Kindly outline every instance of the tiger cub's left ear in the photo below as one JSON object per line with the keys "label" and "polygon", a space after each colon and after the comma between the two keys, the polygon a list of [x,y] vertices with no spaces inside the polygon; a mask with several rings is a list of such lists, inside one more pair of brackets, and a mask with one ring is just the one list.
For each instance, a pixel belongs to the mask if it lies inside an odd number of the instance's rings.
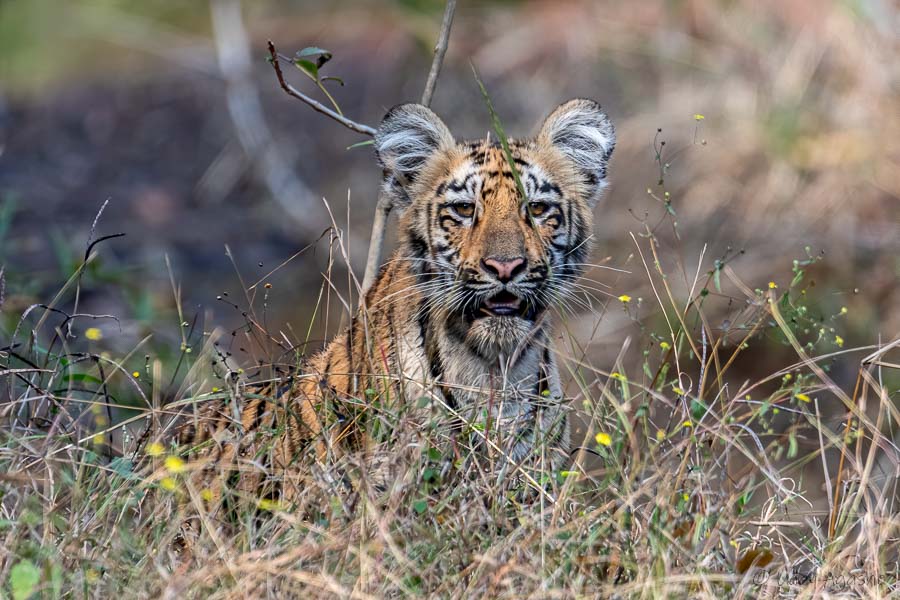
{"label": "tiger cub's left ear", "polygon": [[546,119],[542,125],[537,137],[538,143],[553,146],[574,163],[577,170],[582,176],[586,190],[586,198],[591,206],[595,205],[607,184],[606,180],[608,163],[614,149],[616,140],[614,127],[598,102],[587,99],[574,99],[560,105]]}

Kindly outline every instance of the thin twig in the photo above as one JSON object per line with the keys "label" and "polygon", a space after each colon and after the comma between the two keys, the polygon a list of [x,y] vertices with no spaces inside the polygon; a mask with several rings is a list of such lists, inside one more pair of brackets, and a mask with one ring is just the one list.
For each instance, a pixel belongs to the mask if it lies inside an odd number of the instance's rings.
{"label": "thin twig", "polygon": [[386,194],[379,194],[374,217],[366,265],[363,279],[361,303],[364,301],[366,292],[370,289],[373,284],[381,264],[382,251],[387,222],[392,209],[391,199]]}
{"label": "thin twig", "polygon": [[434,48],[434,56],[420,104],[430,106],[445,54],[448,47],[448,42],[456,5],[456,0],[448,0],[446,4],[438,40]]}
{"label": "thin twig", "polygon": [[302,101],[318,112],[327,116],[340,123],[346,127],[352,130],[365,135],[374,136],[376,130],[369,126],[355,122],[339,114],[313,99],[307,96],[289,84],[285,79],[281,69],[277,51],[272,41],[268,40],[267,45],[270,56],[270,62],[274,69],[281,88],[289,95]]}

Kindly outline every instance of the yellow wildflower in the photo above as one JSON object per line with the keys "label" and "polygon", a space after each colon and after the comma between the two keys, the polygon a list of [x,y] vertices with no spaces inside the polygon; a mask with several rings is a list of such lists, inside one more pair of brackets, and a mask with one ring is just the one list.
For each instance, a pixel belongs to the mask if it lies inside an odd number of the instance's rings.
{"label": "yellow wildflower", "polygon": [[156,457],[160,456],[164,453],[165,449],[161,443],[157,442],[152,442],[146,446],[146,454],[152,457]]}
{"label": "yellow wildflower", "polygon": [[777,289],[778,286],[777,285],[774,281],[770,281],[768,284],[768,288],[771,289]]}
{"label": "yellow wildflower", "polygon": [[809,403],[811,400],[809,396],[807,394],[803,393],[798,393],[794,395],[797,399],[803,402]]}
{"label": "yellow wildflower", "polygon": [[282,504],[277,501],[263,498],[258,501],[257,505],[259,509],[264,510],[271,511],[282,510],[283,508]]}
{"label": "yellow wildflower", "polygon": [[164,464],[167,470],[173,473],[179,473],[184,471],[186,466],[184,461],[179,457],[172,455],[166,458]]}
{"label": "yellow wildflower", "polygon": [[622,302],[623,303],[627,303],[631,301],[632,297],[626,294],[625,294],[618,296],[618,300]]}
{"label": "yellow wildflower", "polygon": [[685,420],[683,423],[683,427],[684,427],[688,428],[693,427],[693,423],[689,420]]}
{"label": "yellow wildflower", "polygon": [[693,116],[696,121],[700,121],[705,119],[705,116],[702,114],[694,114]]}
{"label": "yellow wildflower", "polygon": [[612,372],[610,375],[611,378],[620,381],[627,381],[627,378],[622,374],[618,372]]}
{"label": "yellow wildflower", "polygon": [[103,335],[101,330],[95,327],[91,327],[85,330],[85,337],[90,340],[95,341],[102,339]]}
{"label": "yellow wildflower", "polygon": [[201,499],[207,502],[209,502],[213,500],[213,493],[210,489],[206,488],[205,488],[200,491],[200,495]]}
{"label": "yellow wildflower", "polygon": [[175,479],[167,476],[160,480],[160,486],[164,489],[171,492],[177,490],[177,483]]}
{"label": "yellow wildflower", "polygon": [[846,306],[842,306],[840,310],[840,314],[843,315],[847,314],[848,312],[848,310]]}
{"label": "yellow wildflower", "polygon": [[140,376],[140,375],[139,371],[134,371],[132,374],[134,378],[139,378]]}
{"label": "yellow wildflower", "polygon": [[836,334],[834,342],[837,346],[842,347],[843,347],[844,343],[844,339],[840,336]]}
{"label": "yellow wildflower", "polygon": [[671,348],[671,346],[668,342],[664,341],[661,341],[659,345],[663,350],[667,350]]}
{"label": "yellow wildflower", "polygon": [[663,441],[666,437],[666,433],[661,429],[658,429],[656,433],[656,440],[659,442]]}
{"label": "yellow wildflower", "polygon": [[610,446],[612,441],[610,435],[604,432],[596,433],[595,439],[598,444],[605,446]]}

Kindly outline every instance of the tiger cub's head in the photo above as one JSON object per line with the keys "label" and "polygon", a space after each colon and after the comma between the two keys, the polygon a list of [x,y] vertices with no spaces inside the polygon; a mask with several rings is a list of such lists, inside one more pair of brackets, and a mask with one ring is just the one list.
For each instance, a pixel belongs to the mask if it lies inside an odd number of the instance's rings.
{"label": "tiger cub's head", "polygon": [[583,268],[592,232],[592,211],[606,186],[607,166],[615,144],[614,127],[597,102],[580,98],[562,104],[547,117],[533,139],[509,140],[511,162],[498,141],[457,142],[441,119],[423,105],[404,104],[390,110],[375,135],[375,148],[385,174],[383,189],[402,213],[400,229],[404,251],[418,277],[413,285],[425,296],[428,309],[443,315],[450,332],[487,358],[513,351],[551,304],[564,298]]}

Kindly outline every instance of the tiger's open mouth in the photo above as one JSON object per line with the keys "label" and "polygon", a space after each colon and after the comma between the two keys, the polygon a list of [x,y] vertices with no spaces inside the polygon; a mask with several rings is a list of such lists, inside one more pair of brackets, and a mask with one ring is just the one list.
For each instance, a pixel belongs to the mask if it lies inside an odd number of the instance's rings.
{"label": "tiger's open mouth", "polygon": [[512,292],[504,290],[482,300],[470,310],[467,316],[470,321],[488,317],[517,317],[530,320],[534,319],[538,310],[532,303],[526,301]]}

